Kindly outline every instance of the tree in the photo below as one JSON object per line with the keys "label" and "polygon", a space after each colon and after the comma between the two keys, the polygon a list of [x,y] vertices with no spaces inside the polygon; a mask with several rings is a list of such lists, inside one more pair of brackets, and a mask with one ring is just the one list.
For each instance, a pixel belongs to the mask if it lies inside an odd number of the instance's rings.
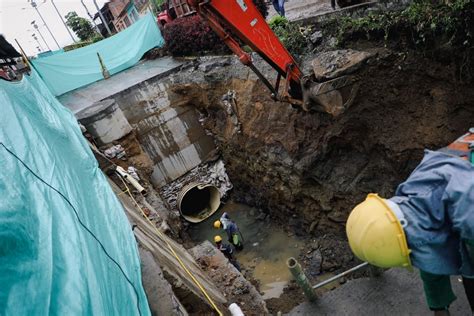
{"label": "tree", "polygon": [[73,12],[70,12],[65,16],[66,20],[66,24],[73,30],[80,39],[81,41],[85,41],[89,39],[94,36],[96,32],[94,30],[92,25],[90,21],[84,18],[78,16],[76,12],[72,11]]}

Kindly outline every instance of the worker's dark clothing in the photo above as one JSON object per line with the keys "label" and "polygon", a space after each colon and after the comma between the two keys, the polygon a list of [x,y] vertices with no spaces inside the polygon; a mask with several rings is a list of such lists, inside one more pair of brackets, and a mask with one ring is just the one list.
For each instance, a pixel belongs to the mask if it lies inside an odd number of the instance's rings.
{"label": "worker's dark clothing", "polygon": [[222,224],[223,228],[226,232],[228,239],[229,242],[238,250],[242,250],[243,248],[242,238],[241,237],[240,232],[237,225],[231,220],[230,219],[227,213],[223,213],[223,214],[220,219],[220,221]]}
{"label": "worker's dark clothing", "polygon": [[[474,240],[474,166],[467,161],[440,152],[426,151],[424,158],[407,180],[398,187],[395,196],[389,200],[399,205],[407,224],[404,229],[411,252],[410,257],[413,265],[420,269],[428,305],[433,309],[445,308],[455,299],[449,280],[449,275],[461,275],[465,277],[474,277],[474,258],[470,257],[469,253]],[[471,281],[467,280],[465,289],[471,302],[473,297]]]}
{"label": "worker's dark clothing", "polygon": [[[432,310],[446,310],[449,306],[456,298],[451,286],[450,277],[449,275],[436,275],[420,270],[420,275],[423,282],[424,291],[428,306]],[[463,284],[468,301],[472,310],[474,310],[474,279],[465,277],[462,277]]]}
{"label": "worker's dark clothing", "polygon": [[232,246],[230,245],[225,244],[221,242],[217,243],[216,244],[217,248],[220,250],[229,261],[230,263],[234,265],[235,268],[239,271],[241,271],[239,263],[237,261],[234,256],[234,252]]}
{"label": "worker's dark clothing", "polygon": [[283,17],[285,17],[284,0],[272,0],[272,5],[273,3],[274,8],[279,15]]}
{"label": "worker's dark clothing", "polygon": [[336,1],[335,0],[331,0],[331,6],[334,11],[336,8]]}

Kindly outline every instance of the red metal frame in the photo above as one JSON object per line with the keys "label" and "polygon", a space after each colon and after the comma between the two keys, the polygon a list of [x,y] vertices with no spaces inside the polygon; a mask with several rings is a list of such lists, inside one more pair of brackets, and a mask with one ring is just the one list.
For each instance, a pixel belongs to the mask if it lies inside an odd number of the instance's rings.
{"label": "red metal frame", "polygon": [[[277,71],[279,75],[285,77],[287,82],[288,91],[292,97],[302,99],[301,84],[302,72],[293,58],[270,28],[251,0],[187,0],[190,5],[208,22],[211,27],[218,35],[239,58],[241,62],[254,70],[259,77],[268,86],[268,82],[252,63],[251,56],[243,50],[239,43],[225,30],[224,26],[229,27],[244,43],[248,45],[272,66]],[[277,87],[270,90],[275,93]],[[279,78],[276,83],[279,84]]]}

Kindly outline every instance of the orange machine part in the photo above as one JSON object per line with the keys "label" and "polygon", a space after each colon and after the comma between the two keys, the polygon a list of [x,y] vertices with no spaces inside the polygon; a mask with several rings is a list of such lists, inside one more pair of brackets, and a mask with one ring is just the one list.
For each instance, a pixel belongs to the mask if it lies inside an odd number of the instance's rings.
{"label": "orange machine part", "polygon": [[467,133],[462,136],[452,143],[446,147],[444,148],[451,151],[452,151],[456,153],[463,159],[468,159],[470,151],[469,147],[470,143],[474,143],[474,133]]}
{"label": "orange machine part", "polygon": [[[213,28],[229,46],[237,42],[234,40],[229,41],[227,33],[227,38],[218,32],[215,27],[217,25],[229,27],[244,43],[248,45],[270,64],[281,75],[294,84],[300,85],[302,73],[294,59],[279,40],[268,25],[251,0],[188,0],[189,4],[195,7],[196,11],[207,20]],[[230,47],[239,57],[242,61],[243,54],[235,47]]]}

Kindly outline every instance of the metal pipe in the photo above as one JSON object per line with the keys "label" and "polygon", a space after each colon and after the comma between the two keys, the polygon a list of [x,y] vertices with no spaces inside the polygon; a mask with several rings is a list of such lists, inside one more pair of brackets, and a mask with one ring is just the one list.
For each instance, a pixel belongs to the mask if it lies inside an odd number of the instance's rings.
{"label": "metal pipe", "polygon": [[93,17],[89,11],[86,5],[83,0],[80,0],[81,4],[82,4],[86,11],[86,12],[92,21],[93,25],[94,24],[96,30],[100,35],[100,31]]}
{"label": "metal pipe", "polygon": [[107,22],[102,14],[102,13],[96,1],[97,0],[93,0],[93,2],[98,12],[100,18],[109,35],[112,35],[112,33],[109,27]]}
{"label": "metal pipe", "polygon": [[58,49],[61,49],[60,45],[58,43],[53,34],[46,23],[39,10],[38,9],[36,2],[35,1],[37,0],[32,0],[31,3],[32,6],[36,11],[40,17],[47,29],[50,34],[58,47]]}
{"label": "metal pipe", "polygon": [[116,170],[118,174],[122,177],[134,187],[136,188],[138,192],[144,195],[146,194],[146,190],[139,184],[137,180],[136,180],[121,167],[119,166],[117,166]]}
{"label": "metal pipe", "polygon": [[362,268],[369,265],[369,263],[365,262],[361,264],[348,270],[341,273],[322,282],[317,284],[311,288],[315,289],[319,288],[335,281],[344,276]]}
{"label": "metal pipe", "polygon": [[101,69],[104,79],[106,79],[110,78],[110,74],[105,65],[99,53],[97,51],[97,54],[101,68]]}
{"label": "metal pipe", "polygon": [[31,67],[30,62],[25,52],[20,44],[16,38],[15,37],[15,41],[19,48],[20,49],[23,61],[28,69],[28,71],[31,71]]}
{"label": "metal pipe", "polygon": [[44,49],[41,44],[39,40],[38,41],[38,36],[37,38],[34,32],[32,35],[32,36],[35,41],[36,41],[39,46],[42,52],[43,50],[44,52]]}
{"label": "metal pipe", "polygon": [[51,0],[51,2],[56,11],[60,18],[62,22],[65,27],[71,38],[74,42],[75,43],[77,42],[73,36],[70,30],[66,24],[64,20],[56,6],[54,2],[54,0]]}
{"label": "metal pipe", "polygon": [[302,269],[300,264],[299,264],[295,258],[291,257],[286,262],[289,269],[299,286],[302,288],[305,295],[307,299],[311,302],[315,301],[316,299],[316,295],[308,279]]}

